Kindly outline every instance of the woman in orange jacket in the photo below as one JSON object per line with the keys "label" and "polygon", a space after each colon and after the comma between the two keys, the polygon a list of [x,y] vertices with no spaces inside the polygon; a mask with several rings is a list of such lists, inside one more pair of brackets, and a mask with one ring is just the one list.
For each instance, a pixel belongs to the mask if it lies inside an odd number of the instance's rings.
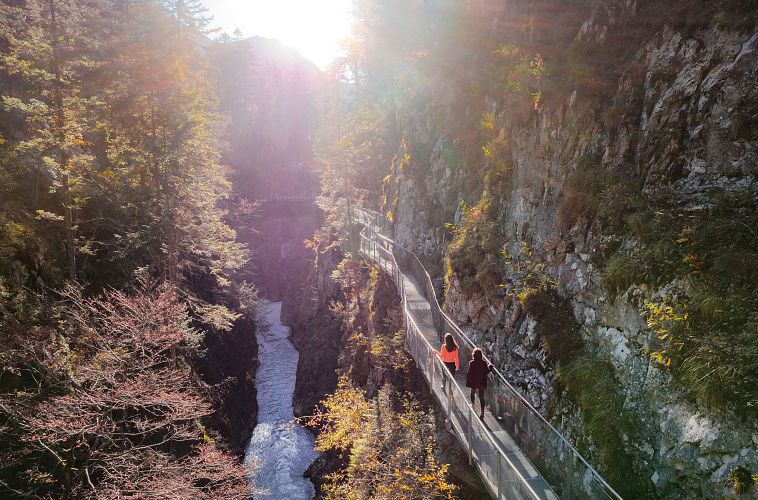
{"label": "woman in orange jacket", "polygon": [[[456,372],[459,368],[459,350],[451,333],[447,333],[444,338],[444,342],[441,347],[438,355],[442,360],[454,378]],[[446,386],[446,378],[443,378],[442,390],[444,390]]]}

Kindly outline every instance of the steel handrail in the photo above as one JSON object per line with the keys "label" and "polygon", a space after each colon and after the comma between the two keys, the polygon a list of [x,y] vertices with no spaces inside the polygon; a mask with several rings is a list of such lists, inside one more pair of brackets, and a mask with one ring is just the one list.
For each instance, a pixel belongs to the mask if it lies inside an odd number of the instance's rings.
{"label": "steel handrail", "polygon": [[[529,482],[524,477],[516,467],[506,452],[499,444],[491,430],[485,426],[482,426],[490,445],[503,459],[523,485],[527,488],[529,493],[536,499],[540,498]],[[398,283],[402,296],[404,316],[411,325],[414,332],[414,337],[421,340],[426,345],[430,352],[436,353],[435,349],[424,336],[420,334],[421,330],[408,309],[404,284]],[[466,394],[462,390],[455,381],[451,373],[441,364],[441,372],[461,398],[467,400]],[[400,272],[397,281],[405,279],[396,260],[393,252],[383,248],[392,259],[390,264]],[[365,235],[364,231],[369,227],[367,226],[361,231],[360,236],[367,241],[371,243],[371,238]],[[393,245],[393,241],[375,232],[381,239]],[[443,363],[436,355],[431,363],[437,362]],[[422,370],[426,374],[429,370]],[[464,445],[463,439],[459,438]],[[436,395],[433,390],[431,394]],[[425,368],[428,363],[424,363]],[[435,369],[432,365],[431,370]],[[468,440],[472,439],[470,435]]]}
{"label": "steel handrail", "polygon": [[[540,498],[532,487],[515,466],[508,456],[505,450],[500,446],[491,430],[484,426],[482,426],[489,440],[499,454],[500,453],[512,470],[535,498]],[[462,398],[466,399],[466,395],[461,389],[455,381],[451,373],[444,366],[442,372]],[[404,308],[405,315],[415,328],[416,332],[420,332],[420,329],[405,305]],[[435,350],[424,336],[416,333],[416,336],[421,338],[426,345],[435,353]],[[439,360],[440,364],[442,361],[438,358],[432,358]]]}
{"label": "steel handrail", "polygon": [[[594,479],[614,497],[619,500],[623,499],[587,461],[565,437],[517,390],[512,386],[498,369],[493,367],[493,371],[508,390],[522,402],[532,415],[536,417],[557,437],[565,444],[568,448],[592,474]],[[441,308],[435,292],[432,285],[431,294],[436,308],[451,328],[472,348],[477,347],[469,338]],[[392,239],[374,231],[373,233],[387,243],[402,250],[414,258],[423,271],[427,280],[431,285],[431,278],[428,272],[415,254]],[[385,218],[380,214],[370,209],[354,208],[355,211],[370,213],[376,217]],[[485,360],[489,363],[489,359],[484,355]]]}

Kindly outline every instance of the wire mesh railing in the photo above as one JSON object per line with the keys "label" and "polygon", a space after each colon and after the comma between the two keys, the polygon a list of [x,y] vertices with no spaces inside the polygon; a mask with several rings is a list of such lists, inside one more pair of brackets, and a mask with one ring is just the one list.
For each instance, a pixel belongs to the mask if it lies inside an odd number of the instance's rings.
{"label": "wire mesh railing", "polygon": [[[512,461],[510,453],[499,446],[494,435],[476,415],[468,401],[467,397],[460,387],[452,381],[453,375],[444,366],[435,349],[423,335],[410,314],[406,314],[406,336],[408,347],[412,355],[419,363],[420,368],[433,393],[447,413],[449,421],[461,443],[468,453],[471,461],[475,462],[486,484],[495,498],[519,499],[556,498],[548,492],[535,490],[531,485],[528,478],[523,475]],[[440,384],[445,380],[444,391]]]}
{"label": "wire mesh railing", "polygon": [[[560,432],[551,425],[505,378],[499,370],[494,369],[490,377],[485,397],[490,410],[524,455],[559,495],[565,498],[604,498],[621,499],[620,495],[613,489]],[[459,347],[462,360],[470,359],[475,345],[470,339],[440,307],[430,276],[415,254],[393,241],[391,225],[381,214],[365,209],[354,209],[354,220],[364,226],[360,239],[361,251],[375,261],[393,276],[405,304],[407,324],[417,327],[408,313],[405,295],[405,278],[411,278],[429,306],[429,313],[439,340],[447,333],[451,333]],[[513,469],[508,469],[507,456],[501,456],[496,452],[488,454],[481,443],[470,437],[471,433],[457,432],[463,444],[480,450],[476,454],[486,470],[479,469],[488,482],[498,475],[506,477],[493,483],[499,491],[506,480],[510,492],[515,488]],[[431,356],[431,367],[422,370],[434,389],[435,375],[440,382],[448,373],[436,356]],[[409,340],[409,346],[416,361],[427,359],[428,353],[423,345],[415,347]],[[453,410],[466,412],[470,409],[465,395],[461,394],[462,406],[448,404],[451,416],[455,416]],[[451,418],[454,428],[463,425],[456,418]],[[484,425],[476,419],[473,429]],[[409,339],[424,338],[420,335],[408,335]],[[424,339],[429,349],[436,350]],[[491,464],[496,459],[500,465]]]}
{"label": "wire mesh railing", "polygon": [[[493,496],[499,499],[519,499],[552,498],[534,490],[512,461],[509,452],[496,445],[497,441],[490,430],[473,414],[467,399],[460,387],[452,381],[453,376],[444,366],[435,349],[424,336],[409,311],[405,287],[406,279],[395,261],[391,246],[383,239],[373,239],[361,233],[361,252],[371,258],[395,280],[402,299],[406,328],[406,344],[411,355],[417,362],[432,392],[446,412],[450,423],[456,435],[469,454],[469,459],[475,463]],[[444,381],[445,390],[440,389],[440,384]]]}

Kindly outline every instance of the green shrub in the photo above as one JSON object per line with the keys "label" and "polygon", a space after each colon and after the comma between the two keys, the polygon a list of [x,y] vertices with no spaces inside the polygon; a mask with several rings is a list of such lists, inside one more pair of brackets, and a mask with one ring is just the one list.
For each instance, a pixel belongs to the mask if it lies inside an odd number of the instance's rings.
{"label": "green shrub", "polygon": [[733,406],[737,412],[755,414],[758,410],[758,338],[758,300],[753,296],[720,290],[718,286],[703,286],[703,282],[698,282],[689,296],[690,311],[684,328],[667,331],[670,335],[669,345],[680,346],[672,355],[674,362],[672,368],[673,374],[685,389],[697,400],[709,407]]}
{"label": "green shrub", "polygon": [[558,217],[563,228],[569,228],[578,218],[590,218],[596,215],[601,202],[601,195],[603,191],[610,183],[610,175],[599,160],[591,156],[584,156],[577,161],[576,170],[568,176],[562,191],[558,206]]}
{"label": "green shrub", "polygon": [[629,252],[618,252],[613,254],[606,264],[601,273],[602,284],[611,294],[616,295],[623,293],[632,285],[639,282],[639,278],[642,274],[639,262]]}
{"label": "green shrub", "polygon": [[[651,495],[652,486],[646,478],[648,474],[640,471],[631,454],[626,451],[623,435],[631,442],[636,442],[637,430],[637,421],[634,415],[624,408],[624,400],[620,394],[618,383],[615,378],[613,367],[609,362],[591,354],[583,354],[557,369],[558,380],[566,390],[569,396],[581,409],[585,430],[594,449],[594,455],[600,471],[608,482],[625,498],[645,498]],[[590,450],[589,443],[579,443],[580,448],[585,454]]]}
{"label": "green shrub", "polygon": [[550,289],[555,290],[556,284],[545,270],[545,264],[539,260],[527,243],[522,240],[520,250],[517,254],[512,256],[505,250],[501,251],[504,261],[509,281],[509,285],[501,284],[500,286],[507,289],[506,295],[516,298],[523,305],[530,296],[544,292]]}
{"label": "green shrub", "polygon": [[577,357],[582,348],[583,344],[579,329],[579,325],[575,320],[568,300],[560,297],[553,286],[527,296],[524,302],[525,311],[531,315],[537,322],[536,329],[543,347],[552,361],[562,365],[567,362]]}
{"label": "green shrub", "polygon": [[604,231],[615,233],[623,230],[626,222],[624,215],[638,213],[646,207],[648,202],[641,193],[641,182],[631,174],[634,168],[626,164],[621,170],[608,172],[602,182],[603,186],[599,195],[599,203],[597,211],[601,226]]}
{"label": "green shrub", "polygon": [[[641,243],[638,254],[618,253],[611,257],[602,272],[604,286],[614,293],[621,291],[634,282],[658,286],[678,278],[686,284],[678,292],[678,297],[668,297],[667,305],[681,311],[683,320],[673,322],[659,321],[654,309],[647,308],[647,322],[658,333],[663,345],[653,355],[671,369],[673,377],[691,398],[709,407],[731,407],[738,412],[754,414],[758,411],[758,292],[758,270],[754,264],[758,259],[758,236],[753,228],[758,227],[758,217],[755,204],[747,194],[743,197],[714,192],[710,198],[715,201],[712,207],[699,213],[678,214],[670,209],[651,208],[626,218],[631,234]],[[666,356],[656,356],[662,351],[666,351]],[[644,220],[649,224],[637,224]]]}
{"label": "green shrub", "polygon": [[607,169],[597,157],[592,155],[585,155],[577,161],[576,170],[567,177],[558,205],[558,216],[563,228],[568,228],[579,218],[596,220],[604,231],[614,233],[622,231],[630,224],[640,231],[645,231],[649,221],[642,219],[626,220],[627,216],[642,213],[649,203],[641,193],[641,182],[633,175],[634,167],[627,165],[613,169]]}
{"label": "green shrub", "polygon": [[[445,279],[447,284],[453,274],[457,275],[464,290],[471,291],[481,288],[481,284],[490,281],[500,273],[498,257],[500,244],[499,231],[494,216],[494,207],[491,203],[489,198],[482,198],[476,206],[469,209],[464,209],[459,227],[454,228],[455,238],[449,247],[446,259],[446,275]],[[495,255],[495,259],[486,257]]]}

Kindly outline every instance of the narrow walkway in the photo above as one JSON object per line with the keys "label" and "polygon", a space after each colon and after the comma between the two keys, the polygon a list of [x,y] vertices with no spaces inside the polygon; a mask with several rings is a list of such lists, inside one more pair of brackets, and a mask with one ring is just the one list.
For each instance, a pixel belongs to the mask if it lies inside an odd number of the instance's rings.
{"label": "narrow walkway", "polygon": [[430,277],[416,255],[391,240],[392,229],[386,219],[378,213],[359,208],[352,211],[352,221],[363,226],[360,235],[360,251],[391,275],[396,284],[403,303],[407,348],[421,370],[432,392],[447,415],[448,425],[468,453],[470,462],[475,465],[493,497],[499,499],[528,499],[581,498],[622,500],[620,496],[578,452],[566,438],[556,429],[495,369],[490,377],[485,399],[487,404],[484,419],[480,419],[469,403],[470,393],[461,374],[443,390],[443,382],[453,378],[437,354],[443,334],[452,333],[461,350],[461,363],[465,366],[475,346],[465,333],[441,309]]}
{"label": "narrow walkway", "polygon": [[[463,446],[468,451],[471,462],[475,465],[493,497],[507,499],[558,499],[554,491],[492,414],[489,407],[485,407],[485,418],[480,420],[476,411],[471,406],[468,398],[469,389],[465,387],[465,367],[468,360],[461,359],[462,370],[455,375],[455,389],[448,384],[446,391],[442,388],[443,380],[451,381],[450,374],[436,354],[441,345],[433,322],[429,303],[420,291],[414,279],[402,273],[381,249],[366,251],[362,248],[364,254],[393,276],[403,300],[408,329],[407,338],[409,344],[415,344],[411,353],[427,380],[430,390],[448,416],[448,423]],[[495,441],[496,447],[492,446],[486,441]]]}
{"label": "narrow walkway", "polygon": [[[536,498],[547,499],[554,499],[558,498],[548,483],[531,463],[511,437],[502,428],[487,406],[485,412],[484,427],[491,432],[500,448],[504,451],[508,459],[530,486]],[[427,304],[427,309],[409,309],[409,313],[420,333],[429,345],[433,347],[440,343],[431,318],[431,310],[412,279],[402,274],[406,297],[418,297]],[[468,412],[463,421],[457,413],[453,411],[453,424],[463,437],[462,444],[467,445],[468,437],[465,432],[469,418],[478,419],[476,410],[471,408],[470,401],[466,397],[471,391],[465,387],[465,370],[468,360],[461,359],[461,369],[454,379],[460,391],[451,391],[455,400],[453,404],[455,408],[468,408]],[[443,406],[447,404],[447,395],[440,384],[431,383],[430,389]],[[476,467],[492,467],[488,461],[477,460]],[[485,478],[497,476],[497,471],[481,471]],[[513,498],[506,493],[503,498]]]}

